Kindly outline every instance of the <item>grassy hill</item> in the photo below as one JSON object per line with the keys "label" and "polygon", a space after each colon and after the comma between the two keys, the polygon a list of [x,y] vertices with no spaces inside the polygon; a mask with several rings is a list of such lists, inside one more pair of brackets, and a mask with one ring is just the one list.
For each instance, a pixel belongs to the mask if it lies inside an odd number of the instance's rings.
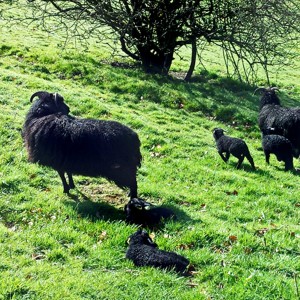
{"label": "grassy hill", "polygon": [[[259,98],[253,95],[254,87],[226,78],[218,57],[206,53],[211,62],[205,70],[198,65],[193,82],[185,83],[173,77],[167,78],[145,74],[125,59],[115,60],[107,48],[90,45],[89,49],[69,47],[62,50],[63,38],[53,35],[49,36],[32,27],[12,27],[2,23],[0,38],[0,299],[252,299],[299,299],[300,245],[300,229],[299,172],[283,172],[284,166],[273,157],[269,166],[264,161],[257,121]],[[168,222],[161,228],[152,232],[156,243],[163,249],[187,256],[198,272],[193,277],[181,277],[174,273],[148,268],[137,268],[125,258],[126,242],[130,234],[136,231],[136,226],[126,224],[123,208],[128,199],[125,192],[103,179],[75,176],[76,190],[72,192],[72,197],[63,194],[59,176],[51,169],[28,163],[27,156],[21,137],[21,131],[31,95],[38,90],[60,92],[75,116],[119,121],[131,127],[139,134],[142,144],[143,163],[138,175],[139,195],[157,205],[163,204],[172,207],[178,216],[178,221]],[[235,170],[236,160],[232,157],[227,165],[223,162],[216,151],[212,133],[213,127],[223,127],[229,135],[242,138],[247,142],[257,167],[253,172],[245,161],[241,170]],[[292,106],[300,105],[299,66],[295,61],[294,67],[274,74],[274,84],[280,87],[282,104]],[[174,63],[174,72],[183,72],[188,65],[179,60]],[[299,168],[298,159],[294,165]]]}

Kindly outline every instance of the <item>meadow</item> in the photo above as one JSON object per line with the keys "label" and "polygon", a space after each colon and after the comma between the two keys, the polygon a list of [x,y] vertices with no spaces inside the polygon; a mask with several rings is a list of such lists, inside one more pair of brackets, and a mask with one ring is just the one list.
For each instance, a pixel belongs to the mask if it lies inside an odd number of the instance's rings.
{"label": "meadow", "polygon": [[[70,43],[65,49],[63,36],[44,34],[34,26],[11,26],[0,21],[0,272],[0,299],[250,299],[300,299],[300,210],[299,171],[285,172],[284,165],[272,157],[270,166],[265,163],[257,120],[260,96],[252,94],[256,86],[265,84],[263,76],[253,86],[227,78],[220,58],[213,49],[206,51],[207,64],[197,66],[192,82],[186,83],[174,76],[167,77],[145,74],[127,58],[111,56],[110,49],[91,41],[88,49]],[[169,221],[156,231],[148,229],[161,249],[176,252],[188,258],[197,271],[193,276],[183,277],[173,272],[149,268],[138,268],[125,258],[128,237],[137,230],[137,226],[126,224],[123,209],[128,200],[127,193],[104,179],[74,176],[77,187],[70,196],[63,194],[60,179],[54,170],[28,162],[21,135],[24,118],[30,106],[29,97],[38,90],[43,90],[60,93],[70,107],[71,114],[79,117],[115,120],[127,125],[137,132],[142,144],[143,163],[138,173],[139,196],[154,204],[171,207],[178,217],[176,221]],[[235,158],[231,157],[228,164],[223,163],[216,150],[211,130],[216,127],[224,128],[229,135],[242,138],[247,142],[257,168],[254,172],[246,160],[238,171]],[[288,106],[300,106],[300,64],[296,61],[292,67],[272,71],[272,84],[279,87],[282,104]],[[172,71],[173,76],[187,70],[188,60],[176,59]],[[299,160],[294,160],[295,167],[299,170]]]}

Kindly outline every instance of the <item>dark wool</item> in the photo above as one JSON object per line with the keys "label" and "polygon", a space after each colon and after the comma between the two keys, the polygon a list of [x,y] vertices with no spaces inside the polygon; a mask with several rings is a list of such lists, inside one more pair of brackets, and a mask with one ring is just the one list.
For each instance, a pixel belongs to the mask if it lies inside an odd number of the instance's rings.
{"label": "dark wool", "polygon": [[158,225],[164,220],[169,219],[175,219],[176,217],[173,211],[167,208],[163,207],[154,207],[149,203],[137,198],[133,198],[126,204],[124,208],[126,215],[126,220],[128,223],[146,226],[151,227]]}
{"label": "dark wool", "polygon": [[[252,157],[253,156],[251,156],[247,145],[242,139],[231,137],[224,135],[224,130],[220,128],[215,128],[213,132],[214,139],[215,139],[218,152],[222,159],[226,162],[227,162],[231,154],[238,159],[237,169],[238,167],[239,169],[245,157],[247,158],[251,165],[254,170],[255,168],[254,162]],[[222,154],[225,153],[225,156]]]}
{"label": "dark wool", "polygon": [[269,88],[262,88],[258,89],[262,92],[262,96],[260,100],[260,110],[258,122],[261,131],[266,130],[269,128],[273,128],[279,133],[288,139],[292,143],[293,149],[293,156],[297,158],[300,154],[300,108],[288,108],[280,106],[280,101],[276,93],[277,88],[271,87]]}
{"label": "dark wool", "polygon": [[150,266],[158,268],[171,270],[172,269],[179,273],[185,273],[189,264],[189,260],[184,257],[173,252],[163,251],[165,250],[159,250],[157,244],[153,242],[146,231],[140,229],[137,232],[130,236],[129,245],[126,254],[126,258],[131,259],[136,266]]}
{"label": "dark wool", "polygon": [[[137,197],[137,188],[136,177],[137,169],[141,163],[140,142],[137,134],[129,128],[117,122],[91,119],[81,119],[69,116],[69,108],[64,102],[63,98],[57,94],[50,94],[46,92],[37,92],[31,97],[31,101],[36,96],[40,97],[33,104],[27,115],[23,129],[23,136],[28,153],[29,161],[35,163],[50,167],[58,172],[62,180],[64,188],[64,192],[69,192],[69,189],[74,187],[74,183],[72,178],[72,174],[76,174],[95,177],[99,176],[104,177],[116,183],[116,185],[122,188],[130,188],[131,197]],[[65,172],[69,178],[69,185],[65,179]]]}
{"label": "dark wool", "polygon": [[263,132],[262,141],[262,145],[266,160],[266,161],[269,165],[270,154],[274,154],[276,157],[278,161],[281,161],[285,162],[285,171],[294,169],[293,164],[293,154],[292,145],[290,141],[286,138],[280,135],[274,134],[265,134],[266,131]]}

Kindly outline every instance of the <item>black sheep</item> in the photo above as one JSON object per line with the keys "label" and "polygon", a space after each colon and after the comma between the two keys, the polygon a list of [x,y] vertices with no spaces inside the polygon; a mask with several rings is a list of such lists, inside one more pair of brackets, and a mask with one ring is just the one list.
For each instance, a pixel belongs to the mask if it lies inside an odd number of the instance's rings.
{"label": "black sheep", "polygon": [[152,205],[150,203],[138,198],[134,198],[129,200],[129,202],[125,205],[124,209],[126,214],[126,220],[128,223],[146,226],[152,227],[160,224],[163,220],[170,219],[174,219],[175,215],[172,210],[164,207],[151,207]]}
{"label": "black sheep", "polygon": [[281,135],[276,134],[276,131],[272,128],[268,128],[267,130],[263,129],[262,134],[262,145],[266,160],[267,164],[269,164],[270,154],[274,154],[276,157],[278,161],[284,161],[285,163],[285,169],[286,171],[291,170],[293,170],[293,154],[292,145],[290,141],[288,139]]}
{"label": "black sheep", "polygon": [[[64,192],[68,193],[70,189],[75,187],[72,176],[74,174],[95,177],[103,177],[113,182],[121,188],[130,188],[130,198],[137,198],[137,186],[136,175],[138,167],[140,167],[142,157],[140,151],[140,141],[137,134],[129,128],[117,122],[91,119],[81,119],[73,117],[69,115],[69,108],[64,102],[63,97],[56,93],[54,94],[41,91],[33,94],[30,99],[31,103],[36,96],[39,99],[33,103],[26,117],[22,133],[28,153],[29,161],[35,163],[50,167],[57,171],[62,181]],[[65,173],[68,175],[69,183],[66,182]]]}
{"label": "black sheep", "polygon": [[189,264],[189,260],[184,257],[173,252],[163,251],[165,250],[159,250],[157,244],[153,242],[147,232],[141,229],[140,229],[129,237],[129,246],[126,253],[126,258],[131,259],[136,266],[150,266],[158,268],[172,270],[173,268],[176,272],[187,275],[192,268],[188,268]]}
{"label": "black sheep", "polygon": [[279,89],[276,87],[270,87],[268,88],[260,88],[256,89],[254,93],[258,91],[262,93],[260,101],[260,109],[258,121],[260,130],[262,131],[268,128],[274,128],[278,132],[285,137],[292,143],[293,149],[293,155],[296,159],[300,154],[300,108],[290,108],[282,107],[279,99],[276,93]]}
{"label": "black sheep", "polygon": [[[213,131],[213,136],[216,142],[217,149],[219,154],[224,161],[225,162],[227,162],[231,154],[237,158],[238,158],[238,162],[237,167],[239,169],[245,157],[247,158],[251,165],[255,171],[255,167],[253,159],[251,155],[250,154],[247,144],[241,139],[228,136],[224,135],[224,130],[220,128],[215,128]],[[225,156],[222,154],[225,153]]]}

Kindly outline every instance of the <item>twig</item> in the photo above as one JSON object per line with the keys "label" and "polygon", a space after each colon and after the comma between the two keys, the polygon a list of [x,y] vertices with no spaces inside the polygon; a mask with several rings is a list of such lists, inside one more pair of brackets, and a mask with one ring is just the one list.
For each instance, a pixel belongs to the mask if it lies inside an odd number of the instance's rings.
{"label": "twig", "polygon": [[297,279],[297,275],[298,274],[294,273],[294,278],[296,290],[296,294],[298,299],[300,299],[299,290]]}

